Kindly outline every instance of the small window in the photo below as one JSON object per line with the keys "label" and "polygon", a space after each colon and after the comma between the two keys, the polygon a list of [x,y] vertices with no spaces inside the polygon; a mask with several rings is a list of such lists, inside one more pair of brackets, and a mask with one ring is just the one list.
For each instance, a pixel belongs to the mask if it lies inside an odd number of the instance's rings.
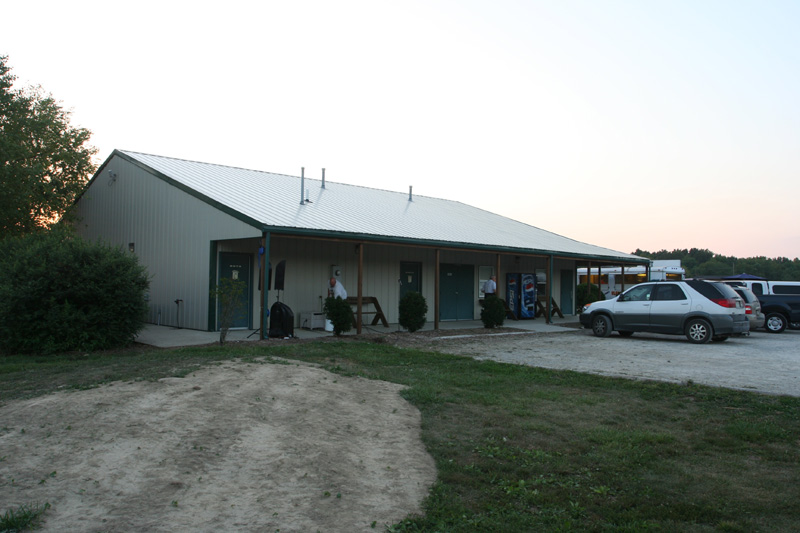
{"label": "small window", "polygon": [[752,292],[757,295],[763,295],[763,288],[761,284],[753,284],[752,287]]}
{"label": "small window", "polygon": [[686,300],[687,298],[685,294],[679,286],[675,284],[665,284],[657,286],[655,291],[654,300],[663,301],[669,301]]}
{"label": "small window", "polygon": [[773,294],[800,294],[800,285],[773,285]]}

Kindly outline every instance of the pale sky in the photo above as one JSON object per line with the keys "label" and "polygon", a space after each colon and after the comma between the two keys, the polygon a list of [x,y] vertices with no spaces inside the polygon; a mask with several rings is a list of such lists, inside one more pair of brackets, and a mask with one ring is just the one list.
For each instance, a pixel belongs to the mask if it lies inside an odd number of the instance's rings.
{"label": "pale sky", "polygon": [[31,0],[4,4],[0,46],[21,86],[39,84],[73,112],[72,123],[90,129],[102,163],[115,148],[286,174],[319,177],[324,166],[327,180],[422,195],[463,202],[584,242],[626,252],[697,247],[731,255],[800,258],[800,1],[491,0],[317,1],[312,0],[108,2]]}

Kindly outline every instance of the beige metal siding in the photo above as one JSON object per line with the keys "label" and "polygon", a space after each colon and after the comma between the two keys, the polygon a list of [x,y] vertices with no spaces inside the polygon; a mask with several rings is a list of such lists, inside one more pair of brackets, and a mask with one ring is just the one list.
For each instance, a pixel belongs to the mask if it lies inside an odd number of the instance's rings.
{"label": "beige metal siding", "polygon": [[[121,158],[115,157],[95,179],[76,206],[79,222],[76,226],[80,235],[90,240],[101,239],[105,242],[128,249],[128,243],[134,243],[135,253],[153,276],[149,293],[149,322],[205,330],[208,324],[210,253],[211,241],[247,237],[260,237],[261,231],[228,215]],[[183,300],[178,318],[178,299]],[[117,177],[113,179],[109,171]]]}

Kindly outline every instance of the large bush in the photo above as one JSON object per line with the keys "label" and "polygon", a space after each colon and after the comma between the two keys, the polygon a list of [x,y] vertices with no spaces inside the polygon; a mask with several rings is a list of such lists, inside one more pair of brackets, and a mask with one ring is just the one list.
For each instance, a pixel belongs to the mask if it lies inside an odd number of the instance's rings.
{"label": "large bush", "polygon": [[428,307],[425,298],[419,293],[415,291],[410,291],[403,296],[399,303],[399,324],[410,332],[414,332],[425,326]]}
{"label": "large bush", "polygon": [[353,315],[351,307],[347,302],[340,297],[328,297],[325,301],[323,309],[327,319],[331,321],[335,336],[340,336],[343,332],[347,332],[352,328],[353,322]]}
{"label": "large bush", "polygon": [[604,300],[605,298],[598,285],[582,283],[578,285],[576,291],[576,303],[578,312],[580,312],[585,304],[597,301]]}
{"label": "large bush", "polygon": [[485,298],[483,304],[480,317],[485,328],[492,328],[502,326],[506,316],[506,311],[504,301],[495,296]]}
{"label": "large bush", "polygon": [[114,247],[87,242],[60,229],[0,241],[0,349],[8,353],[53,353],[78,350],[89,351],[118,347],[130,343],[138,331],[143,327],[146,309],[145,293],[150,283],[145,268],[139,265],[136,256]]}

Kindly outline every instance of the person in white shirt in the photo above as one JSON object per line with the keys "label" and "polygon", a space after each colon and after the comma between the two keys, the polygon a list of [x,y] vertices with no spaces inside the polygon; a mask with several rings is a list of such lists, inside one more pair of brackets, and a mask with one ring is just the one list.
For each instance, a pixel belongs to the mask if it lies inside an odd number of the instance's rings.
{"label": "person in white shirt", "polygon": [[496,276],[492,275],[484,284],[483,291],[486,297],[495,297],[497,288],[496,283]]}
{"label": "person in white shirt", "polygon": [[335,278],[331,276],[329,285],[328,294],[331,297],[337,297],[346,300],[347,298],[347,293],[343,285]]}

